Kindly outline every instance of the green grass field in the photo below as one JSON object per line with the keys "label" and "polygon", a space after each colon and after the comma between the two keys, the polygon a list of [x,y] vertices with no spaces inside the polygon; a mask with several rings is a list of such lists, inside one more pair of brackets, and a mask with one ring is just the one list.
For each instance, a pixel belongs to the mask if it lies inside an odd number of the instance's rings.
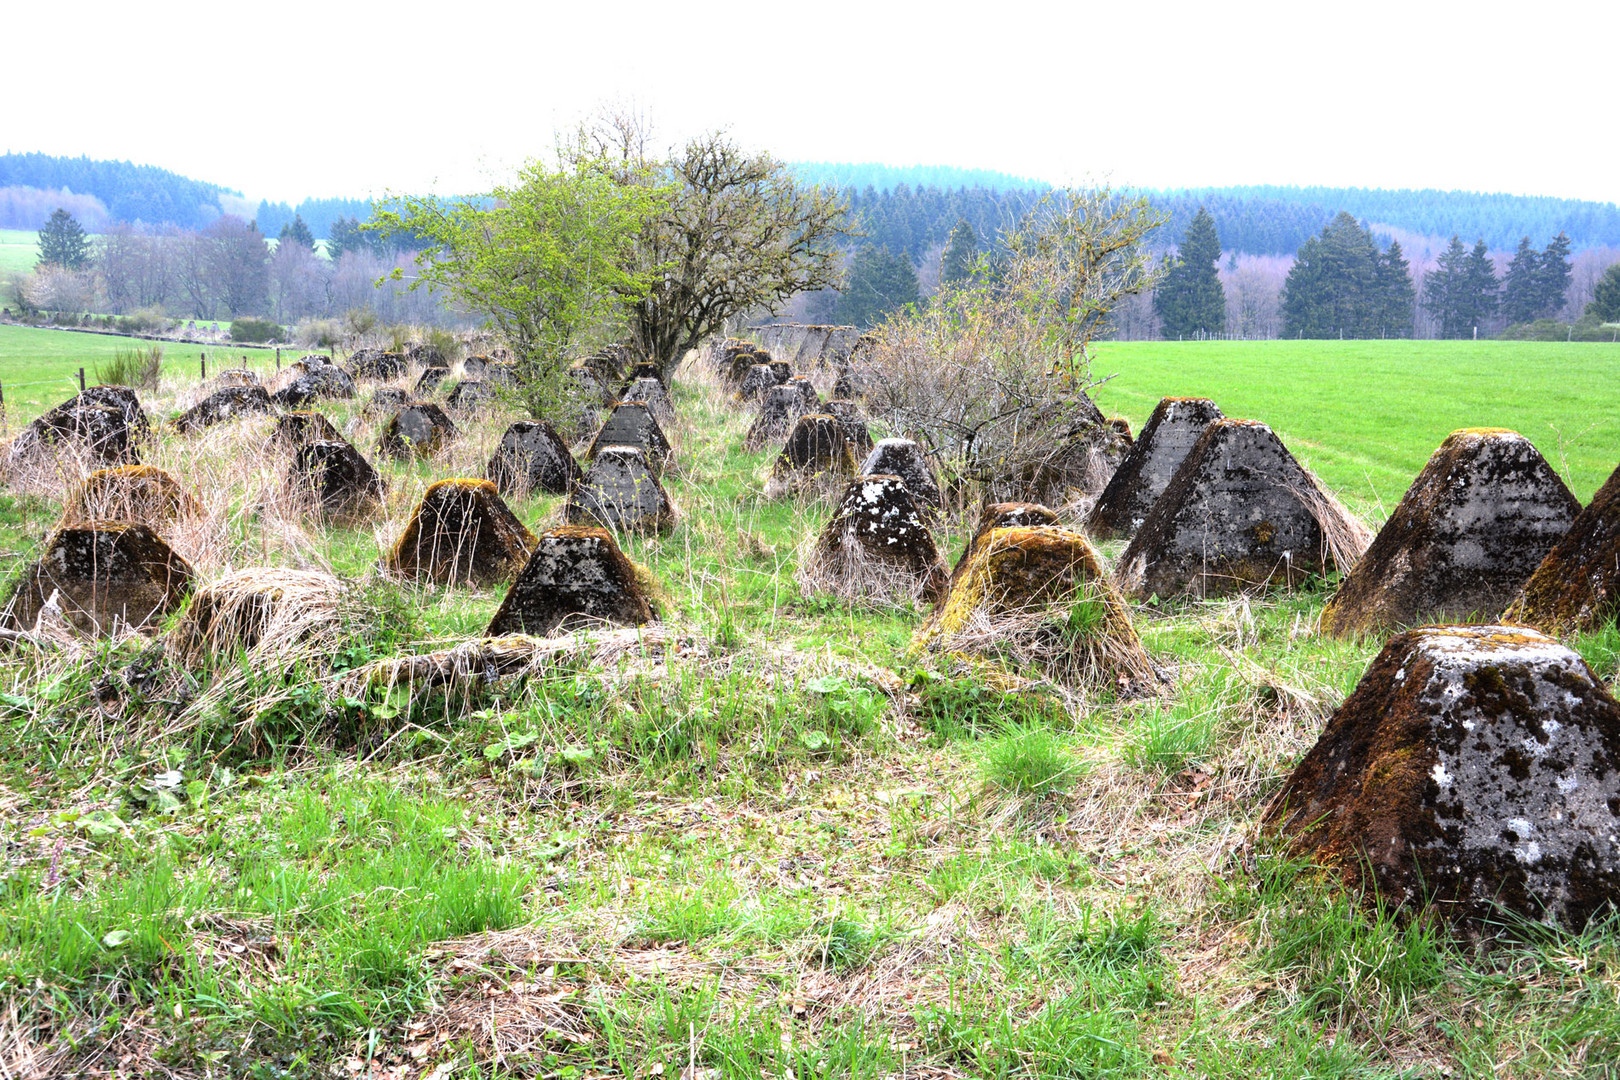
{"label": "green grass field", "polygon": [[[8,425],[21,425],[78,391],[78,368],[84,367],[87,383],[95,383],[95,364],[109,362],[117,351],[148,346],[155,343],[125,337],[5,325],[0,325],[0,384],[4,393]],[[272,369],[274,352],[255,348],[160,343],[164,350],[164,376],[198,378],[200,358],[207,353],[211,370],[216,365]]]}
{"label": "green grass field", "polygon": [[16,230],[0,230],[0,274],[11,272],[26,273],[32,270],[38,258],[37,233],[32,231]]}
{"label": "green grass field", "polygon": [[[159,636],[0,656],[0,1074],[289,1078],[615,1077],[1092,1080],[1612,1077],[1620,1054],[1620,924],[1507,936],[1490,947],[1353,903],[1327,876],[1253,840],[1261,809],[1380,646],[1318,639],[1310,629],[1334,582],[1242,600],[1133,609],[1145,645],[1176,677],[1163,700],[1117,701],[1106,687],[1075,694],[910,651],[922,611],[802,595],[794,579],[803,544],[829,520],[827,501],[765,501],[760,490],[776,449],[741,450],[748,418],[697,379],[676,384],[675,458],[664,479],[684,518],[670,535],[623,540],[654,586],[663,631],[623,655],[557,659],[529,678],[381,689],[344,682],[358,666],[445,649],[480,635],[505,590],[408,585],[378,572],[378,560],[432,479],[479,474],[510,416],[463,419],[464,439],[434,463],[377,463],[390,484],[385,514],[358,527],[324,528],[279,516],[280,464],[261,418],[187,437],[161,432],[145,457],[194,490],[204,509],[173,536],[207,582],[244,567],[329,568],[351,583],[336,644],[284,660],[240,651],[182,663],[170,615]],[[1614,376],[1620,350],[1270,344],[1104,347],[1102,405],[1139,423],[1161,394],[1209,394],[1231,415],[1267,419],[1333,483],[1391,507],[1440,437],[1463,424],[1612,426],[1611,398],[1580,391]],[[63,509],[60,491],[0,489],[0,565],[9,575],[33,556]],[[96,338],[0,327],[0,380],[77,367]],[[1583,498],[1620,456],[1611,426],[1565,448]],[[321,408],[370,457],[380,421],[355,401]],[[1615,680],[1620,636],[1612,627],[1573,640],[1606,680]],[[149,403],[155,420],[173,415],[196,388],[184,360]],[[560,498],[513,499],[512,511],[535,532],[558,522]],[[949,515],[937,538],[953,562],[977,515]],[[1514,400],[1479,418],[1457,403],[1492,407],[1491,371]],[[1535,393],[1545,367],[1565,385]],[[1422,355],[1427,376],[1400,367]]]}
{"label": "green grass field", "polygon": [[1620,345],[1499,342],[1274,342],[1110,343],[1100,346],[1093,364],[1094,377],[1117,376],[1097,390],[1096,399],[1106,413],[1128,417],[1137,431],[1162,396],[1197,396],[1213,398],[1227,416],[1265,420],[1292,450],[1357,509],[1392,508],[1428,457],[1450,431],[1465,427],[1506,427],[1528,436],[1584,502],[1607,477],[1620,457],[1620,408],[1616,408],[1614,388],[1620,378]]}

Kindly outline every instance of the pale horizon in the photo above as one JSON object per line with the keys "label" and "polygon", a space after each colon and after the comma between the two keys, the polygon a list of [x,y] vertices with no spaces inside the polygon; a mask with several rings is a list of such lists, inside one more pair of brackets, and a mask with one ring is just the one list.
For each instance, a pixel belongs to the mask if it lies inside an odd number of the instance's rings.
{"label": "pale horizon", "polygon": [[[461,6],[453,20],[406,14],[378,24],[365,8],[292,0],[267,21],[260,13],[169,1],[141,11],[91,4],[73,24],[72,79],[55,50],[22,49],[11,63],[34,102],[8,114],[0,149],[146,163],[272,201],[484,190],[527,158],[546,156],[560,133],[603,104],[632,104],[651,115],[663,145],[715,128],[785,161],[940,165],[991,170],[1057,184],[1097,182],[1156,189],[1266,185],[1456,190],[1620,202],[1613,135],[1602,130],[1603,64],[1574,55],[1570,42],[1615,39],[1620,13],[1554,0],[1531,25],[1476,17],[1467,23],[1419,4],[1372,3],[1347,16],[1268,2],[1218,10],[1183,3],[1155,8],[1150,21],[1110,6],[1001,5],[993,18],[958,18],[835,1],[806,13],[724,3],[680,10],[632,2],[608,18],[575,10],[547,13],[476,3]],[[33,6],[14,16],[15,41],[60,39],[63,20]],[[1511,81],[1503,72],[1526,65],[1536,77]]]}

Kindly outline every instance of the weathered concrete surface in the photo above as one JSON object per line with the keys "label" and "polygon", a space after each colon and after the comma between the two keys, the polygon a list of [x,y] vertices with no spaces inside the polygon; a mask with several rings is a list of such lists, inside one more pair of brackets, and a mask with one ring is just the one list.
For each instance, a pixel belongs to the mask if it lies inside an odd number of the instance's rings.
{"label": "weathered concrete surface", "polygon": [[18,467],[44,463],[51,455],[64,453],[79,457],[85,465],[100,466],[140,463],[140,445],[150,437],[150,424],[133,391],[126,387],[93,387],[54,407],[27,425],[12,442],[7,457],[9,466]]}
{"label": "weathered concrete surface", "polygon": [[486,467],[486,478],[495,483],[503,496],[520,497],[539,491],[565,495],[582,474],[568,447],[554,429],[544,421],[520,421],[511,425],[503,435],[500,444]]}
{"label": "weathered concrete surface", "polygon": [[1165,398],[1160,401],[1141,432],[1099,496],[1086,522],[1086,532],[1098,539],[1128,537],[1139,528],[1208,424],[1224,416],[1211,400],[1200,398]]}
{"label": "weathered concrete surface", "polygon": [[1157,693],[1164,681],[1135,632],[1125,602],[1108,579],[1099,556],[1082,534],[1054,525],[995,527],[972,543],[965,565],[950,585],[948,595],[914,636],[914,648],[931,652],[973,654],[1000,660],[1021,674],[1033,668],[1059,683],[1100,688],[1127,698]]}
{"label": "weathered concrete surface", "polygon": [[172,428],[179,433],[190,433],[247,416],[270,414],[276,410],[267,392],[260,385],[227,387],[217,391],[171,421]]}
{"label": "weathered concrete surface", "polygon": [[312,368],[294,378],[285,386],[270,396],[273,403],[282,408],[297,408],[324,399],[352,399],[356,397],[356,388],[353,379],[341,369],[331,365],[323,364]]}
{"label": "weathered concrete surface", "polygon": [[497,396],[495,389],[489,382],[481,379],[464,379],[457,383],[446,399],[447,408],[464,414],[488,407],[495,403]]}
{"label": "weathered concrete surface", "polygon": [[673,423],[675,416],[674,407],[668,391],[661,380],[656,377],[642,376],[629,382],[620,396],[620,401],[631,402],[640,402],[646,405],[659,422],[664,424]]}
{"label": "weathered concrete surface", "polygon": [[854,401],[834,399],[825,403],[824,411],[838,420],[854,453],[859,456],[868,455],[874,447],[866,415]]}
{"label": "weathered concrete surface", "polygon": [[661,483],[658,472],[645,450],[631,445],[606,445],[598,450],[585,475],[575,485],[566,507],[566,520],[571,524],[596,525],[617,531],[663,532],[673,528],[676,520],[675,509]]}
{"label": "weathered concrete surface", "polygon": [[672,453],[672,446],[649,406],[643,402],[620,402],[611,411],[593,440],[587,456],[593,459],[609,446],[626,446],[638,448],[646,454],[650,466],[660,476]]}
{"label": "weathered concrete surface", "polygon": [[770,324],[748,328],[748,334],[774,358],[789,362],[798,370],[808,371],[820,366],[838,366],[847,360],[862,334],[856,327],[809,324]]}
{"label": "weathered concrete surface", "polygon": [[1506,615],[1507,620],[1533,625],[1549,633],[1561,635],[1594,628],[1620,615],[1620,469],[1618,467],[1543,559],[1514,600]]}
{"label": "weathered concrete surface", "polygon": [[343,442],[347,441],[324,414],[314,411],[291,411],[277,417],[270,439],[272,444],[290,449],[313,442]]}
{"label": "weathered concrete surface", "polygon": [[809,412],[817,411],[817,404],[807,404],[799,386],[790,381],[768,389],[761,400],[759,413],[744,436],[744,449],[755,452],[785,439],[798,419]]}
{"label": "weathered concrete surface", "polygon": [[352,355],[346,365],[348,373],[356,380],[390,381],[408,374],[409,364],[404,354],[372,349],[362,349]]}
{"label": "weathered concrete surface", "polygon": [[200,508],[194,497],[168,472],[151,465],[125,465],[96,470],[70,492],[64,504],[63,523],[80,523],[98,521],[129,521],[157,527],[199,512]]}
{"label": "weathered concrete surface", "polygon": [[935,515],[944,505],[944,496],[934,470],[918,444],[909,439],[891,438],[879,441],[858,468],[862,474],[886,474],[900,476],[926,515]]}
{"label": "weathered concrete surface", "polygon": [[312,516],[324,521],[351,524],[369,519],[381,511],[387,488],[383,478],[355,447],[341,439],[329,441],[317,439],[298,445],[288,473],[288,487],[293,497],[306,505]]}
{"label": "weathered concrete surface", "polygon": [[809,593],[828,593],[857,600],[898,601],[921,600],[931,602],[943,595],[948,575],[919,503],[902,479],[893,475],[860,475],[846,487],[836,513],[821,532],[799,572],[799,584]]}
{"label": "weathered concrete surface", "polygon": [[1042,504],[1021,502],[990,503],[983,508],[975,531],[952,570],[950,581],[954,586],[970,562],[976,548],[989,533],[998,528],[1045,526],[1055,526],[1061,524],[1057,513]]}
{"label": "weathered concrete surface", "polygon": [[459,430],[440,406],[429,402],[412,402],[399,409],[384,425],[378,445],[378,452],[392,459],[431,458],[459,437]]}
{"label": "weathered concrete surface", "polygon": [[48,605],[56,605],[64,619],[78,632],[93,636],[108,636],[120,627],[149,628],[180,605],[193,586],[196,576],[190,565],[147,525],[128,522],[93,522],[60,527],[50,536],[38,561],[26,567],[13,582],[5,602],[0,605],[0,625],[31,631]]}
{"label": "weathered concrete surface", "polygon": [[1426,622],[1493,622],[1580,513],[1579,503],[1529,440],[1515,432],[1498,429],[1467,429],[1452,433],[1430,458],[1363,556],[1325,607],[1320,624],[1324,634],[1356,637]]}
{"label": "weathered concrete surface", "polygon": [[1609,902],[1620,901],[1620,707],[1577,654],[1533,630],[1502,626],[1425,627],[1398,635],[1387,644],[1267,809],[1266,825],[1290,837],[1295,851],[1338,869],[1347,881],[1388,904],[1408,907],[1431,903],[1451,918],[1480,924],[1499,917],[1499,909],[1578,930]]}
{"label": "weathered concrete surface", "polygon": [[458,477],[437,482],[429,487],[400,537],[383,561],[390,572],[404,577],[444,584],[470,583],[482,586],[511,579],[524,566],[537,539],[522,525],[489,481]]}
{"label": "weathered concrete surface", "polygon": [[520,633],[539,636],[606,626],[641,626],[657,617],[636,576],[634,567],[609,532],[597,527],[562,526],[543,533],[521,574],[516,578],[485,632],[488,637]]}
{"label": "weathered concrete surface", "polygon": [[1293,586],[1334,566],[1320,517],[1335,513],[1315,479],[1302,468],[1268,426],[1257,421],[1221,419],[1208,425],[1119,560],[1120,587],[1135,597],[1217,596],[1270,585]]}
{"label": "weathered concrete surface", "polygon": [[736,398],[740,403],[751,404],[758,404],[766,392],[786,381],[775,367],[766,363],[755,363],[750,365],[738,384]]}
{"label": "weathered concrete surface", "polygon": [[855,457],[837,418],[827,414],[808,414],[797,420],[773,466],[764,493],[767,499],[781,498],[827,482],[834,482],[841,486],[855,475]]}

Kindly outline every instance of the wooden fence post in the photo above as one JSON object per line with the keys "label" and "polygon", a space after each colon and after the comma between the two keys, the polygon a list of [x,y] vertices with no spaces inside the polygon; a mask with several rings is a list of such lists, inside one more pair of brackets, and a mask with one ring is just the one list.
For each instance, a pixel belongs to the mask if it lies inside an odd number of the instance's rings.
{"label": "wooden fence post", "polygon": [[201,380],[205,383],[207,378],[206,371],[206,353],[200,353],[200,366]]}
{"label": "wooden fence post", "polygon": [[78,370],[78,379],[80,387],[80,392],[83,393],[86,388],[85,369],[81,366]]}

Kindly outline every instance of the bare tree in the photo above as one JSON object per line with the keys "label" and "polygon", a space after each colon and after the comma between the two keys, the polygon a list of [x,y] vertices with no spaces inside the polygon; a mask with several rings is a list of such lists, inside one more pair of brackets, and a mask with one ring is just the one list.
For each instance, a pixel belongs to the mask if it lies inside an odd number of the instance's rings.
{"label": "bare tree", "polygon": [[263,314],[267,306],[268,283],[268,257],[263,238],[254,224],[226,214],[208,226],[203,233],[205,263],[215,297],[230,316]]}
{"label": "bare tree", "polygon": [[328,293],[325,280],[330,270],[329,265],[318,257],[313,250],[301,243],[281,242],[270,258],[268,272],[270,311],[277,322],[290,324],[305,316],[330,314],[326,302]]}
{"label": "bare tree", "polygon": [[723,329],[729,319],[754,312],[776,314],[797,294],[835,286],[841,280],[838,240],[851,234],[846,221],[847,206],[832,192],[799,185],[786,167],[766,154],[747,154],[718,131],[695,139],[662,160],[652,157],[650,128],[643,116],[621,112],[601,117],[581,131],[572,153],[614,162],[621,182],[662,189],[661,206],[646,220],[633,255],[636,274],[652,276],[651,290],[623,296],[630,339],[646,356],[669,372],[688,351]]}
{"label": "bare tree", "polygon": [[1143,199],[1126,199],[1105,188],[1049,195],[1003,242],[1007,253],[993,278],[945,285],[921,312],[890,318],[859,353],[852,374],[864,387],[872,418],[925,444],[948,475],[987,484],[999,495],[1045,494],[1065,486],[1086,486],[1089,454],[1108,436],[1107,425],[1085,392],[1090,384],[1090,342],[1107,333],[1124,304],[1151,288],[1159,268],[1146,247],[1146,238],[1163,220]]}

